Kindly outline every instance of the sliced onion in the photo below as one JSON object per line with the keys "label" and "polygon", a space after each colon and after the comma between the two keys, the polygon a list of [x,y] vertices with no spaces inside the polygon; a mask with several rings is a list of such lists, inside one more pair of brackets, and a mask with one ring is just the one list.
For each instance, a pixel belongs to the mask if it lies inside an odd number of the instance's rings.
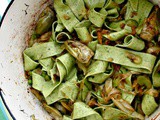
{"label": "sliced onion", "polygon": [[158,97],[159,96],[159,92],[156,90],[152,88],[150,89],[144,93],[147,94],[148,94],[154,97]]}
{"label": "sliced onion", "polygon": [[85,45],[79,42],[75,41],[67,40],[69,41],[65,41],[65,44],[64,42],[66,50],[80,62],[83,63],[88,63],[93,55],[94,55],[93,51]]}
{"label": "sliced onion", "polygon": [[86,99],[85,98],[86,104],[88,104],[92,96],[91,90],[90,92],[88,92]]}
{"label": "sliced onion", "polygon": [[72,111],[71,107],[67,105],[64,101],[61,101],[62,106],[68,110],[68,111],[72,112]]}
{"label": "sliced onion", "polygon": [[54,118],[56,119],[54,120],[62,120],[62,114],[56,109],[52,107],[47,105],[47,104],[44,103],[43,106],[46,111]]}
{"label": "sliced onion", "polygon": [[109,94],[111,91],[113,87],[112,84],[112,79],[107,79],[109,80],[106,80],[105,84],[104,88],[105,86],[105,90],[106,94]]}
{"label": "sliced onion", "polygon": [[117,97],[117,93],[119,96],[121,93],[118,89],[114,88],[113,88],[109,94],[108,95],[108,96],[112,96],[114,99],[116,94]]}
{"label": "sliced onion", "polygon": [[151,47],[147,49],[147,53],[155,55],[158,55],[160,52],[160,47],[158,46],[154,46],[152,47]]}
{"label": "sliced onion", "polygon": [[120,100],[114,99],[112,96],[112,100],[117,107],[123,111],[130,114],[134,112],[135,110],[133,108],[129,103],[122,99],[118,99]]}

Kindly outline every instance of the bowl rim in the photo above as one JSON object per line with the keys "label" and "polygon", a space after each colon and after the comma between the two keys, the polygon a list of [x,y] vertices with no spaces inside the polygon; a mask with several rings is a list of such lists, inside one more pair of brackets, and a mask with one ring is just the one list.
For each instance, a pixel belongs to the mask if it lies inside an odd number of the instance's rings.
{"label": "bowl rim", "polygon": [[[6,102],[5,101],[4,97],[3,96],[3,92],[4,91],[0,90],[0,97],[2,100],[2,104],[3,102],[4,106],[12,119],[15,120],[16,120],[16,119],[9,108]],[[11,0],[4,12],[4,13],[0,22],[0,29],[2,25],[6,15],[10,8],[14,2],[16,0]]]}
{"label": "bowl rim", "polygon": [[[12,112],[6,102],[3,96],[4,94],[2,90],[0,88],[0,97],[2,100],[2,104],[3,102],[4,106],[7,110],[12,119],[12,120],[16,120],[16,119],[12,113]],[[12,5],[16,0],[11,0],[4,12],[2,16],[2,19],[0,21],[0,29],[2,27],[3,21],[4,21],[7,14]]]}
{"label": "bowl rim", "polygon": [[[17,120],[16,119],[9,108],[6,102],[5,101],[4,97],[3,96],[3,91],[1,89],[0,93],[0,97],[2,101],[2,104],[4,104],[4,108],[5,107],[7,111],[4,112],[8,112],[10,116],[13,120]],[[2,107],[2,109],[3,109],[3,108]]]}
{"label": "bowl rim", "polygon": [[11,0],[4,12],[4,13],[0,22],[0,28],[1,28],[3,21],[7,13],[11,6],[14,2],[16,0]]}

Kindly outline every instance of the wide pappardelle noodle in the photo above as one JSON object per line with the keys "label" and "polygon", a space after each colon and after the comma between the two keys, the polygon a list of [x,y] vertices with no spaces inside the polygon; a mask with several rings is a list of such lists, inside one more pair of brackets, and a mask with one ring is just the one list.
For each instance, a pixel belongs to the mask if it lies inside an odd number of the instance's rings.
{"label": "wide pappardelle noodle", "polygon": [[160,27],[160,8],[147,0],[55,0],[51,6],[46,7],[40,15],[33,33],[28,43],[28,48],[24,50],[24,66],[28,82],[31,86],[31,91],[39,100],[42,104],[45,110],[56,120],[125,120],[123,119],[132,120],[137,119],[142,120],[152,114],[157,108],[159,103],[160,81]]}

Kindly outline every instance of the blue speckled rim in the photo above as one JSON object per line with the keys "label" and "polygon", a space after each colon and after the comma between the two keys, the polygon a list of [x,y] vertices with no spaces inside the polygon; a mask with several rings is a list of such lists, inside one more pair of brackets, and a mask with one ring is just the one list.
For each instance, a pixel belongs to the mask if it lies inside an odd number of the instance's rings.
{"label": "blue speckled rim", "polygon": [[[6,103],[2,93],[2,91],[0,91],[0,113],[1,111],[0,118],[2,120],[10,120],[11,117],[13,119],[11,120],[16,120],[14,116],[11,112],[9,108]],[[13,4],[14,0],[11,0],[4,13],[1,19],[0,24],[0,29],[1,27],[1,26],[6,15],[8,11],[12,4]],[[7,113],[8,111],[8,115]]]}
{"label": "blue speckled rim", "polygon": [[[2,102],[2,104],[0,101],[0,109],[1,107],[0,111],[0,113],[1,111],[3,116],[0,116],[5,120],[9,120],[9,117],[10,117],[13,119],[11,120],[16,120],[14,116],[11,112],[6,103],[3,96],[2,91],[0,91],[0,95]],[[7,115],[6,111],[4,110],[6,109],[7,110],[10,116]],[[4,107],[5,107],[6,108],[4,108]]]}
{"label": "blue speckled rim", "polygon": [[8,11],[12,4],[13,4],[14,0],[11,0],[4,13],[1,19],[0,24],[0,29],[1,27],[1,26],[6,15]]}

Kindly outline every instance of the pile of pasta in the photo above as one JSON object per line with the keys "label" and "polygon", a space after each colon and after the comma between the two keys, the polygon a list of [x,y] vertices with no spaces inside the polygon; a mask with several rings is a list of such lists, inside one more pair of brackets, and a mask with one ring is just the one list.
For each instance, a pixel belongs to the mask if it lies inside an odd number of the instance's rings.
{"label": "pile of pasta", "polygon": [[24,59],[24,66],[28,82],[31,86],[31,92],[42,102],[42,106],[49,112],[54,119],[59,120],[72,120],[76,119],[85,120],[113,120],[126,119],[130,120],[134,119],[138,119],[142,120],[152,114],[157,108],[159,103],[160,79],[160,55],[159,57],[160,48],[159,25],[160,21],[158,21],[160,16],[159,7],[146,0],[54,0],[52,5],[45,8],[40,15],[33,33],[28,43],[28,48],[25,49],[23,53]]}

